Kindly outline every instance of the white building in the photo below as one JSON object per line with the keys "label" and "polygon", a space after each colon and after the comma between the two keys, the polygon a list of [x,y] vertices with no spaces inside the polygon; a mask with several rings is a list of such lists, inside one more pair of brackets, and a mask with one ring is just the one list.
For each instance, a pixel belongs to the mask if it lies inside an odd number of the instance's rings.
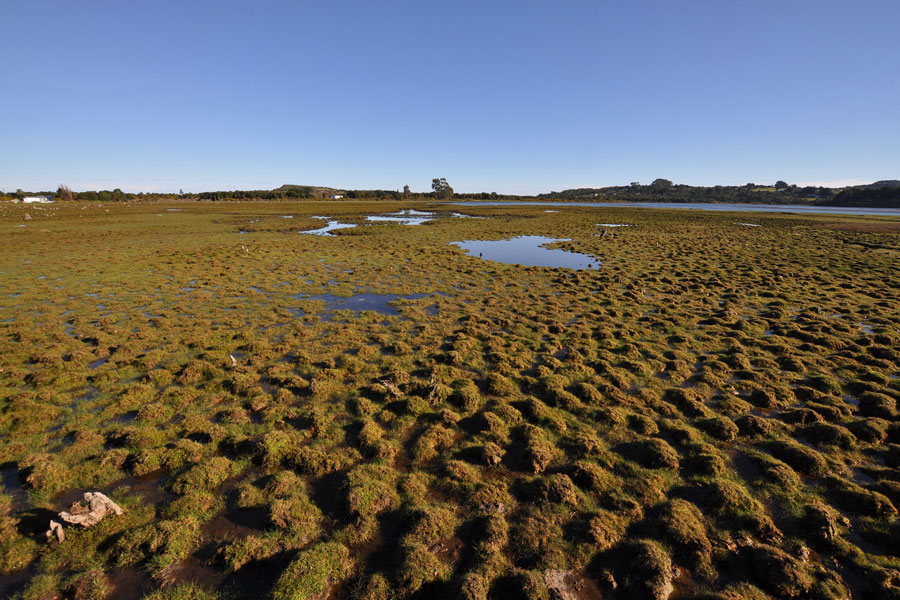
{"label": "white building", "polygon": [[22,198],[21,202],[26,203],[51,203],[52,201],[50,197],[44,196],[32,196],[30,197],[26,197]]}

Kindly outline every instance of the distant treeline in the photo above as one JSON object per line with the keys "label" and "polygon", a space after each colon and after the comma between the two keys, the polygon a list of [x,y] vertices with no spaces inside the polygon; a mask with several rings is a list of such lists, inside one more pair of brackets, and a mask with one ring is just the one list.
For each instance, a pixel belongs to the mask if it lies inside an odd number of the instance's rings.
{"label": "distant treeline", "polygon": [[[382,200],[386,201],[427,200],[439,199],[434,192],[422,193],[402,192],[394,190],[341,190],[310,186],[283,186],[273,190],[248,190],[216,191],[193,193],[128,193],[118,189],[112,190],[75,192],[71,191],[64,193],[62,187],[54,192],[27,192],[20,190],[11,194],[0,193],[0,200],[12,200],[32,196],[44,196],[56,199],[69,199],[80,202],[126,202],[205,201],[225,202],[236,201],[285,201],[327,199],[335,197],[339,200]],[[521,200],[522,196],[503,195],[485,192],[486,193],[454,194],[454,198],[465,200]]]}
{"label": "distant treeline", "polygon": [[647,185],[633,184],[629,186],[620,186],[600,188],[586,188],[572,189],[540,195],[537,197],[571,200],[603,199],[610,201],[638,202],[715,203],[797,204],[811,205],[823,200],[831,200],[834,195],[832,189],[819,187],[789,187],[777,190],[773,187],[764,187],[753,184],[742,186],[724,186],[702,187],[683,185]]}
{"label": "distant treeline", "polygon": [[900,181],[887,181],[869,185],[844,188],[837,190],[825,187],[813,186],[800,187],[779,182],[774,186],[767,187],[751,183],[741,186],[723,186],[701,187],[673,184],[666,180],[658,180],[648,186],[635,183],[630,185],[599,188],[576,188],[536,196],[543,199],[582,201],[661,202],[688,203],[730,203],[806,205],[817,206],[839,206],[900,208]]}
{"label": "distant treeline", "polygon": [[[281,200],[286,201],[302,199],[374,200],[397,201],[409,200],[438,199],[434,192],[424,193],[404,192],[396,190],[347,190],[310,186],[285,185],[273,190],[228,191],[203,192],[195,194],[185,194],[177,197],[181,199],[190,199],[220,201],[251,200]],[[510,196],[484,192],[472,194],[454,194],[454,198],[479,200],[500,199],[519,199],[519,196]]]}
{"label": "distant treeline", "polygon": [[[664,179],[658,179],[648,185],[634,183],[630,185],[598,188],[577,188],[533,196],[503,195],[492,192],[474,193],[455,193],[452,198],[460,200],[502,200],[511,201],[532,199],[574,201],[709,203],[790,204],[816,206],[830,206],[900,208],[900,180],[882,181],[867,185],[836,189],[814,186],[799,187],[780,181],[773,186],[764,186],[752,183],[741,186],[723,186],[701,187],[676,184]],[[26,192],[18,189],[15,193],[0,194],[0,199],[11,200],[31,196],[42,196],[86,202],[151,202],[192,200],[221,202],[238,201],[284,201],[326,199],[349,200],[378,200],[391,201],[444,199],[433,192],[425,193],[391,190],[346,190],[314,186],[285,185],[272,190],[243,190],[190,193],[128,193],[118,189],[113,190],[73,192],[62,186],[55,192]]]}
{"label": "distant treeline", "polygon": [[896,186],[874,187],[867,187],[869,186],[847,188],[838,193],[831,204],[836,206],[857,207],[892,208],[900,208],[900,185]]}

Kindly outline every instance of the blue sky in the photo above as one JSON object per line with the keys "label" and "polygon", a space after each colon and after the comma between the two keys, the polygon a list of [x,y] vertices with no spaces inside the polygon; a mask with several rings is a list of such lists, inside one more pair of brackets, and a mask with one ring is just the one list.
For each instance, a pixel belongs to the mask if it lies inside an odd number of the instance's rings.
{"label": "blue sky", "polygon": [[188,191],[273,188],[286,182],[339,187],[428,190],[433,177],[446,177],[456,190],[530,194],[573,187],[649,182],[658,176],[694,185],[788,182],[848,184],[900,177],[900,3],[895,0],[629,0],[469,2],[275,1],[28,1],[0,4],[3,49],[0,53],[0,189],[54,189],[62,182],[76,190],[121,188],[127,191]]}

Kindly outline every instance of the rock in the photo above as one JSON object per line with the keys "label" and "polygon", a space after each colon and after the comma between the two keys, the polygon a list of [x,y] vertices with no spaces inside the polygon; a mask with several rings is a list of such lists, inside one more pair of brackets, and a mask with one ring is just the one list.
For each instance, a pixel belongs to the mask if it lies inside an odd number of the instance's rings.
{"label": "rock", "polygon": [[50,522],[48,531],[44,532],[49,542],[55,536],[60,544],[65,541],[65,536],[62,524],[52,519]]}
{"label": "rock", "polygon": [[86,492],[84,495],[84,500],[73,504],[69,511],[64,511],[59,513],[60,518],[64,521],[68,523],[81,525],[85,527],[91,527],[97,524],[109,513],[120,515],[124,512],[120,507],[105,495],[99,492]]}
{"label": "rock", "polygon": [[23,216],[23,220],[33,220],[33,216],[32,218],[31,215],[27,213],[26,212]]}
{"label": "rock", "polygon": [[596,586],[592,584],[588,586],[585,579],[572,571],[547,569],[543,574],[544,582],[550,593],[551,600],[578,600],[584,597],[584,593],[589,586],[594,590],[588,590],[596,592]]}
{"label": "rock", "polygon": [[498,445],[492,442],[488,442],[482,449],[482,459],[485,464],[489,466],[497,466],[502,462],[502,458],[504,454],[504,450]]}

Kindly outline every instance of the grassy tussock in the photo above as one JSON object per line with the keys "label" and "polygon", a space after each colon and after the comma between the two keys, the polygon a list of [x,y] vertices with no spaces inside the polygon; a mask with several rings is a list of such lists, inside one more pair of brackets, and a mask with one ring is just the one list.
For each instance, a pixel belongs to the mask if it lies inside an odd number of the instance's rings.
{"label": "grassy tussock", "polygon": [[[636,209],[570,209],[549,215],[540,207],[466,207],[463,211],[485,219],[439,219],[423,226],[366,225],[364,215],[398,210],[399,204],[302,204],[156,205],[53,205],[20,228],[22,207],[0,206],[0,224],[11,239],[0,259],[0,470],[0,585],[23,598],[121,596],[123,580],[157,598],[548,598],[559,571],[584,580],[607,597],[667,597],[673,586],[684,596],[725,599],[895,597],[898,591],[897,510],[900,506],[900,282],[895,255],[878,250],[897,245],[894,219],[760,214],[760,228],[739,227],[730,214]],[[578,272],[486,262],[462,253],[451,241],[519,236],[544,235],[570,239],[565,248],[602,258],[602,269]],[[127,511],[88,530],[68,528],[64,545],[44,543],[45,522],[85,490],[103,490]],[[392,302],[390,315],[370,310],[333,310],[321,294],[347,298],[361,293],[426,296]],[[298,234],[321,225],[321,213],[360,224],[330,237]],[[600,221],[630,223],[613,238],[595,236]]]}

